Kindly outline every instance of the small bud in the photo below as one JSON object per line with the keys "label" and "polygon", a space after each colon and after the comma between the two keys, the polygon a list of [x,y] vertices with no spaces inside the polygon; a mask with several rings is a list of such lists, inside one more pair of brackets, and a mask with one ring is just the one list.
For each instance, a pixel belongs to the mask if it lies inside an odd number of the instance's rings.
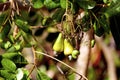
{"label": "small bud", "polygon": [[91,40],[91,47],[94,47],[95,43],[95,40]]}
{"label": "small bud", "polygon": [[68,58],[70,62],[73,58],[72,55],[69,55]]}
{"label": "small bud", "polygon": [[75,60],[76,59],[78,54],[79,54],[79,51],[77,50],[73,50],[72,52],[72,56]]}

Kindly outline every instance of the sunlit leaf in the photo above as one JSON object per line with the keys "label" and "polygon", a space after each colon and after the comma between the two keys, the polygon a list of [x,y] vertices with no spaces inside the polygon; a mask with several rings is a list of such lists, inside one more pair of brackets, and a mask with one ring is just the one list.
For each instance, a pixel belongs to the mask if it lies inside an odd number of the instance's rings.
{"label": "sunlit leaf", "polygon": [[63,9],[66,9],[66,0],[60,0],[60,4]]}
{"label": "sunlit leaf", "polygon": [[4,79],[5,77],[5,80],[15,80],[15,74],[12,73],[8,70],[0,70],[0,77],[1,75]]}
{"label": "sunlit leaf", "polygon": [[21,48],[20,44],[18,44],[14,45],[14,46],[16,50],[20,50]]}
{"label": "sunlit leaf", "polygon": [[7,53],[12,52],[17,52],[22,50],[24,45],[23,46],[23,41],[21,41],[17,43],[16,41],[16,44],[12,45],[9,49],[6,50]]}
{"label": "sunlit leaf", "polygon": [[2,59],[1,63],[4,69],[12,71],[15,71],[16,70],[16,66],[14,62],[8,59]]}
{"label": "sunlit leaf", "polygon": [[48,9],[52,9],[56,8],[61,4],[57,3],[53,2],[55,1],[49,0],[44,0],[44,4]]}
{"label": "sunlit leaf", "polygon": [[8,53],[17,51],[14,46],[11,46],[10,48],[5,51]]}
{"label": "sunlit leaf", "polygon": [[24,80],[30,80],[30,78],[28,78],[29,72],[27,69],[23,68],[22,69],[22,70],[24,74],[23,78],[21,79]]}
{"label": "sunlit leaf", "polygon": [[33,4],[33,7],[36,8],[42,8],[44,6],[42,0],[32,0]]}
{"label": "sunlit leaf", "polygon": [[17,19],[15,22],[17,26],[25,32],[31,34],[32,33],[30,29],[28,24],[26,24],[28,23],[20,19]]}
{"label": "sunlit leaf", "polygon": [[9,36],[10,42],[14,43],[14,39],[13,35],[9,35],[8,38]]}
{"label": "sunlit leaf", "polygon": [[11,47],[12,44],[8,41],[6,42],[1,43],[1,47],[4,49],[9,49],[7,48]]}
{"label": "sunlit leaf", "polygon": [[10,53],[6,53],[2,54],[2,57],[5,58],[12,59],[14,56],[19,55],[17,52],[12,52]]}

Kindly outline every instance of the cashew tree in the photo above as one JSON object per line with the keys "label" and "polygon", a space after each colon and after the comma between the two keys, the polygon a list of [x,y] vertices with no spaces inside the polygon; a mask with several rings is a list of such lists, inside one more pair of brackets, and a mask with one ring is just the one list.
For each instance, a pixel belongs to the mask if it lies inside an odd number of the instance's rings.
{"label": "cashew tree", "polygon": [[[117,17],[113,18],[116,16],[120,16],[120,4],[119,0],[0,0],[0,80],[52,80],[50,79],[57,80],[81,80],[85,79],[86,80],[90,79],[89,76],[88,71],[91,49],[97,41],[95,36],[102,37],[100,36],[108,35],[112,32],[114,38],[119,49],[119,40],[120,36],[119,31],[120,28],[118,26],[119,22],[116,23]],[[111,80],[117,80],[115,75],[111,77],[109,76]],[[110,26],[116,24],[114,27]],[[116,35],[118,36],[116,39]],[[98,42],[99,44],[99,39]]]}

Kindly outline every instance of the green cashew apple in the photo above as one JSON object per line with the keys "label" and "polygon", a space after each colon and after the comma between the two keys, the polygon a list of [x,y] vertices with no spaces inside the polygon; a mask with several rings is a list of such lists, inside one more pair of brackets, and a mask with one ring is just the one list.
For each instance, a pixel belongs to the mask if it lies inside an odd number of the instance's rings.
{"label": "green cashew apple", "polygon": [[60,34],[59,32],[59,34],[53,46],[53,50],[57,52],[63,52],[64,48],[64,39],[61,32]]}
{"label": "green cashew apple", "polygon": [[70,55],[72,53],[73,49],[73,47],[67,39],[64,39],[64,55]]}

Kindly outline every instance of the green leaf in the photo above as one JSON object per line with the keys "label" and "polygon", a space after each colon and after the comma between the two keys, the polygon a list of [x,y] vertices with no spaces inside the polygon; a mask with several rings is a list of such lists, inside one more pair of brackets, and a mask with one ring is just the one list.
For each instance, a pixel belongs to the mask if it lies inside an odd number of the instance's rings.
{"label": "green leaf", "polygon": [[108,26],[109,22],[108,24],[108,20],[105,16],[101,16],[99,19],[99,22],[102,28],[104,29],[105,33],[109,33],[110,29],[109,24]]}
{"label": "green leaf", "polygon": [[[6,12],[2,12],[0,15],[0,26],[3,25],[8,15],[8,11],[4,11]],[[0,2],[1,2],[1,1],[0,0]]]}
{"label": "green leaf", "polygon": [[111,0],[103,0],[104,3],[108,5],[110,5],[112,1],[113,1],[115,0],[109,1]]}
{"label": "green leaf", "polygon": [[6,53],[2,54],[3,59],[4,58],[11,59],[15,56],[20,55],[16,52],[9,52],[11,53]]}
{"label": "green leaf", "polygon": [[120,1],[118,0],[113,0],[110,2],[117,3]]}
{"label": "green leaf", "polygon": [[[12,73],[8,70],[0,70],[0,77],[1,75],[4,79],[5,77],[5,80],[15,80],[15,74]],[[0,78],[0,80],[1,80],[1,79]]]}
{"label": "green leaf", "polygon": [[24,39],[25,43],[23,45],[27,47],[30,47],[37,44],[35,40],[32,35],[27,34],[24,32],[22,32],[22,36]]}
{"label": "green leaf", "polygon": [[56,8],[61,4],[57,3],[53,2],[55,1],[49,0],[44,0],[44,4],[48,9],[52,9]]}
{"label": "green leaf", "polygon": [[20,44],[15,44],[14,46],[16,50],[20,50],[21,48]]}
{"label": "green leaf", "polygon": [[93,9],[95,7],[96,3],[97,2],[93,1],[88,0],[90,1],[86,0],[81,0],[77,1],[78,5],[82,8],[86,10],[87,9]]}
{"label": "green leaf", "polygon": [[62,20],[61,19],[64,13],[65,13],[65,9],[58,8],[54,14],[53,13],[52,18],[58,22]]}
{"label": "green leaf", "polygon": [[3,27],[0,33],[0,42],[3,42],[4,40],[7,36],[11,28],[9,24],[8,24],[4,26],[1,27]]}
{"label": "green leaf", "polygon": [[10,35],[8,36],[11,42],[14,43],[15,41],[13,35]]}
{"label": "green leaf", "polygon": [[7,48],[11,47],[12,44],[8,41],[6,42],[1,43],[1,47],[5,49],[9,49]]}
{"label": "green leaf", "polygon": [[19,31],[15,37],[15,41],[16,40],[20,37],[21,37],[22,33],[22,31]]}
{"label": "green leaf", "polygon": [[42,21],[42,25],[45,26],[49,20],[49,17],[44,17]]}
{"label": "green leaf", "polygon": [[[0,3],[3,3],[7,1],[8,0],[0,0]],[[1,80],[1,79],[0,78],[0,80]]]}
{"label": "green leaf", "polygon": [[26,21],[20,20],[22,19],[19,19],[15,20],[16,25],[25,32],[31,34],[32,34],[31,29],[30,31],[29,26]]}
{"label": "green leaf", "polygon": [[63,9],[66,9],[66,0],[60,0],[60,4]]}
{"label": "green leaf", "polygon": [[114,4],[114,1],[108,8],[105,13],[104,13],[106,17],[110,17],[115,15],[120,14],[120,4],[119,0],[117,0]]}
{"label": "green leaf", "polygon": [[23,41],[18,41],[20,42],[17,42],[14,44],[8,49],[7,50],[6,52],[8,53],[11,52],[17,52],[22,50],[23,46]]}
{"label": "green leaf", "polygon": [[9,41],[8,41],[7,41],[4,46],[6,50],[7,49],[12,45]]}
{"label": "green leaf", "polygon": [[33,4],[33,7],[39,9],[37,8],[42,8],[44,6],[42,1],[40,0],[32,0]]}
{"label": "green leaf", "polygon": [[27,60],[19,53],[19,55],[14,56],[11,60],[16,64],[17,68],[23,67],[27,64],[28,64]]}
{"label": "green leaf", "polygon": [[16,76],[17,80],[30,80],[29,76],[28,78],[29,72],[27,69],[23,68],[19,68],[18,67]]}
{"label": "green leaf", "polygon": [[87,70],[89,71],[88,75],[88,79],[91,80],[96,80],[96,76],[95,69],[91,67]]}
{"label": "green leaf", "polygon": [[75,80],[75,74],[71,73],[73,74],[70,74],[67,76],[68,80]]}
{"label": "green leaf", "polygon": [[47,75],[39,70],[37,70],[38,74],[37,72],[37,80],[51,80]]}
{"label": "green leaf", "polygon": [[103,35],[105,31],[104,31],[103,27],[101,27],[100,23],[95,21],[93,25],[94,31],[96,35],[100,37],[101,36]]}
{"label": "green leaf", "polygon": [[107,20],[106,16],[103,15],[99,17],[97,22],[96,20],[93,25],[94,31],[96,35],[100,37],[101,36],[105,33],[109,33],[110,29],[109,25],[107,24],[109,24]]}
{"label": "green leaf", "polygon": [[9,49],[8,48],[6,52],[8,53],[17,51],[14,46],[11,46]]}
{"label": "green leaf", "polygon": [[1,63],[4,69],[11,71],[15,71],[16,70],[16,66],[14,62],[8,59],[2,59]]}
{"label": "green leaf", "polygon": [[23,78],[21,79],[24,80],[30,80],[30,78],[28,78],[29,72],[27,69],[23,68],[22,69],[22,70],[24,74]]}

